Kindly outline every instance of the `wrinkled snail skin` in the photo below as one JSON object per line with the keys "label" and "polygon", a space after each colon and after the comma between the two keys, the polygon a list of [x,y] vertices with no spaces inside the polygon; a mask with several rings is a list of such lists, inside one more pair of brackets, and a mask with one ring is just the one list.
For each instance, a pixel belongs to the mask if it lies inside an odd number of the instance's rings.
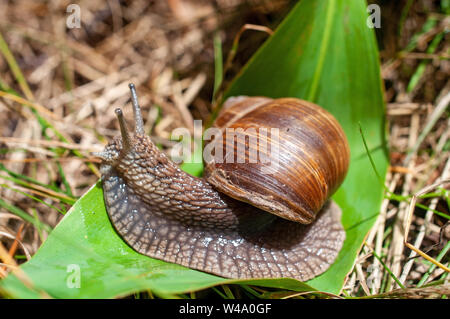
{"label": "wrinkled snail skin", "polygon": [[334,261],[343,244],[345,233],[341,224],[341,209],[332,201],[327,201],[312,223],[305,225],[284,219],[221,193],[204,179],[194,177],[184,172],[154,145],[149,137],[143,135],[141,115],[137,102],[133,102],[135,113],[136,129],[134,134],[128,133],[121,111],[117,111],[122,136],[112,140],[98,156],[102,158],[101,171],[105,203],[110,220],[121,237],[135,250],[148,256],[229,278],[266,278],[289,277],[304,281],[323,273]]}

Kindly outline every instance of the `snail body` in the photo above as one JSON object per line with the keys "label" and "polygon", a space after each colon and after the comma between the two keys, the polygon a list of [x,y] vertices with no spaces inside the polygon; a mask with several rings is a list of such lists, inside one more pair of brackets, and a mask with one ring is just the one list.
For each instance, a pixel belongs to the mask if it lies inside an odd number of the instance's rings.
{"label": "snail body", "polygon": [[[256,172],[262,168],[259,164],[217,162],[217,157],[205,164],[205,178],[194,177],[184,172],[153,144],[149,137],[144,135],[142,119],[134,87],[130,83],[135,117],[135,131],[132,135],[126,127],[121,110],[116,110],[121,130],[121,137],[114,138],[98,156],[102,158],[101,170],[105,204],[111,221],[120,236],[135,250],[148,256],[229,278],[265,278],[288,277],[306,281],[324,272],[335,260],[346,236],[341,223],[341,211],[337,204],[328,199],[344,179],[348,165],[348,146],[343,132],[336,120],[327,112],[311,103],[295,99],[274,100],[260,97],[256,98],[238,97],[226,102],[222,113],[215,122],[216,127],[239,126],[246,120],[251,122],[250,126],[263,125],[260,119],[261,115],[268,114],[276,115],[278,110],[288,111],[286,119],[276,123],[283,131],[278,138],[282,141],[288,133],[296,138],[309,136],[315,143],[310,147],[309,164],[292,162],[308,149],[288,156],[282,153],[291,146],[287,142],[280,141],[280,155],[273,172],[262,172],[268,176],[257,177]],[[326,137],[339,140],[336,147],[328,145],[312,132],[326,128]],[[298,118],[299,114],[302,122],[310,125],[309,131],[285,122],[291,118]],[[306,188],[284,196],[297,182],[305,182]],[[321,168],[324,156],[334,161],[325,168]],[[226,146],[228,141],[219,139],[215,147]],[[320,199],[315,199],[311,192],[319,190]],[[242,167],[255,170],[252,174],[245,170],[240,174]],[[313,167],[308,173],[300,173],[304,169]],[[251,145],[246,144],[246,154]]]}

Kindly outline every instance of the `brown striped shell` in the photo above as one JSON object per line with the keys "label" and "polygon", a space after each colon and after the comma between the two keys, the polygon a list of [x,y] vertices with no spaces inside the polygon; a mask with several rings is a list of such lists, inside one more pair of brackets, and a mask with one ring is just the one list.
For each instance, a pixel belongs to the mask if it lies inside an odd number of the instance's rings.
{"label": "brown striped shell", "polygon": [[[325,202],[337,189],[344,180],[349,164],[349,147],[343,130],[335,118],[326,110],[310,102],[293,98],[272,99],[264,97],[240,97],[228,98],[214,125],[222,130],[223,138],[214,138],[208,147],[216,151],[206,164],[205,171],[205,179],[216,188],[227,195],[287,219],[306,224],[311,223]],[[230,137],[230,128],[234,129],[235,135]]]}

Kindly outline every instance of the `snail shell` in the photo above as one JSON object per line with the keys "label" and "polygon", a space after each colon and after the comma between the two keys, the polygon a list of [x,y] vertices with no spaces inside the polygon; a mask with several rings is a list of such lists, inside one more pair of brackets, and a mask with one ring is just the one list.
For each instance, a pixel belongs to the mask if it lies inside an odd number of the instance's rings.
{"label": "snail shell", "polygon": [[[288,277],[305,281],[322,273],[334,262],[346,236],[341,223],[341,209],[332,201],[326,201],[322,208],[312,205],[315,212],[313,217],[297,218],[311,223],[306,225],[285,219],[249,204],[250,198],[240,201],[218,190],[205,179],[194,177],[184,172],[153,144],[149,137],[144,135],[142,119],[134,87],[131,83],[132,98],[135,117],[135,130],[133,134],[128,131],[121,110],[116,109],[122,136],[114,138],[106,147],[104,151],[96,154],[102,159],[101,170],[105,204],[110,220],[121,237],[134,249],[144,255],[230,278],[265,278]],[[264,98],[256,98],[261,102],[289,105],[290,117],[298,114],[291,107],[305,105],[312,108],[312,104],[290,98],[281,104],[279,100],[272,101]],[[222,116],[217,119],[216,124],[228,123],[238,110],[236,104],[229,102]],[[328,181],[328,174],[341,164],[332,164],[330,170],[324,170],[324,182]],[[337,183],[320,192],[329,195],[338,187]],[[299,111],[305,123],[310,123],[308,111]],[[233,185],[242,185],[234,179],[236,175],[229,175]],[[243,121],[245,116],[239,116],[238,120],[232,122],[234,126]],[[285,184],[292,188],[296,182],[294,178]],[[296,130],[297,126],[284,125],[280,127]],[[276,211],[280,216],[283,209],[277,206]],[[291,209],[289,202],[285,201],[283,205]],[[215,176],[208,168],[208,177]],[[256,109],[246,115],[259,113]],[[342,181],[343,176],[331,180]],[[311,181],[311,189],[318,186]],[[291,160],[282,165],[289,167]],[[269,107],[270,112],[279,113]],[[269,206],[266,201],[261,207]],[[298,156],[292,154],[292,160]],[[251,183],[242,183],[249,187]],[[281,119],[277,124],[284,124]],[[243,102],[242,97],[236,101]]]}
{"label": "snail shell", "polygon": [[[334,193],[344,180],[349,164],[349,148],[345,134],[338,122],[330,113],[313,103],[293,98],[272,99],[263,97],[245,97],[229,98],[214,125],[220,128],[243,129],[248,138],[243,134],[235,139],[225,138],[213,140],[213,149],[222,148],[221,156],[218,164],[215,157],[205,164],[205,179],[220,191],[232,197],[287,219],[306,224],[311,223],[328,198]],[[252,154],[268,158],[266,166],[259,160],[251,162]],[[276,138],[270,134],[259,134],[264,128],[266,133],[273,128],[278,128]],[[266,145],[269,145],[277,151],[271,153]],[[239,156],[246,157],[238,163]],[[240,150],[246,150],[244,155]]]}

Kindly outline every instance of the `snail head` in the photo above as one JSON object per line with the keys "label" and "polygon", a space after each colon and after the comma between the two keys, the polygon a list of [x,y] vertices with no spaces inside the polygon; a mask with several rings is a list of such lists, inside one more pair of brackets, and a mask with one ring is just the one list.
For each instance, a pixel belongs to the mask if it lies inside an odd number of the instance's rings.
{"label": "snail head", "polygon": [[149,154],[158,152],[156,146],[151,141],[149,137],[144,135],[144,128],[141,110],[138,102],[135,85],[130,82],[129,86],[131,93],[131,97],[133,109],[135,128],[133,133],[127,127],[121,108],[117,108],[115,111],[119,123],[121,135],[111,140],[102,152],[93,152],[91,154],[102,159],[104,163],[117,168],[121,166],[125,166],[131,162],[134,161],[144,160],[145,154]]}

